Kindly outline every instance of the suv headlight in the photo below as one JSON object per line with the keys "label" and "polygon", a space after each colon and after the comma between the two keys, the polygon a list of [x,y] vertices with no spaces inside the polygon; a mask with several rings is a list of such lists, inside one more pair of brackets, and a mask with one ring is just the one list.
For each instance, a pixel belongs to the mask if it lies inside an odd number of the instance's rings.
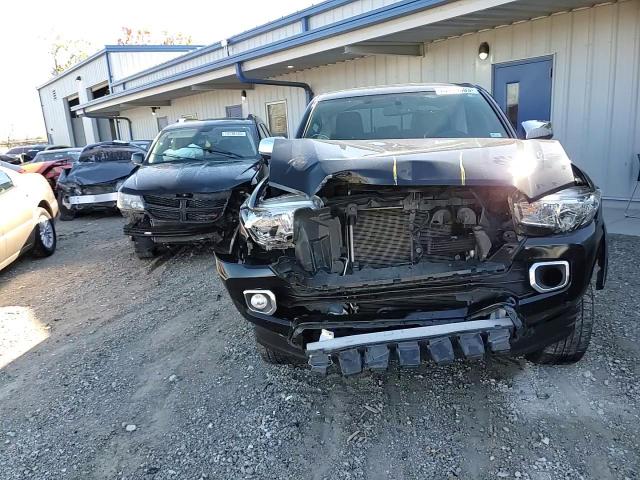
{"label": "suv headlight", "polygon": [[117,208],[121,210],[138,211],[144,211],[144,203],[142,197],[139,195],[135,195],[119,192],[118,191],[117,204]]}
{"label": "suv headlight", "polygon": [[600,205],[601,193],[599,189],[594,190],[588,187],[571,187],[553,194],[545,196],[539,200],[531,203],[523,199],[509,198],[514,222],[519,226],[527,228],[550,230],[556,233],[563,233],[575,230],[591,222],[594,218]]}
{"label": "suv headlight", "polygon": [[241,218],[243,226],[257,244],[268,250],[293,248],[294,215],[297,210],[306,208],[315,209],[322,208],[322,201],[317,197],[309,198],[301,194],[291,194],[260,201],[254,208],[249,207],[246,202],[241,208]]}

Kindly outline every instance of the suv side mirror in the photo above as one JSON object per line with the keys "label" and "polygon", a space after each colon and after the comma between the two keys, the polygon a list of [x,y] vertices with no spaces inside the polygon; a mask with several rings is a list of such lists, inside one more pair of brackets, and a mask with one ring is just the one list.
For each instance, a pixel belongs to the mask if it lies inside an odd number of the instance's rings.
{"label": "suv side mirror", "polygon": [[142,162],[143,164],[145,158],[145,154],[141,152],[133,152],[131,156],[131,162],[137,165],[142,165]]}
{"label": "suv side mirror", "polygon": [[270,157],[272,153],[274,144],[277,139],[285,139],[285,137],[268,137],[261,140],[258,149],[260,154],[264,157]]}
{"label": "suv side mirror", "polygon": [[529,120],[521,123],[525,133],[525,139],[551,139],[553,136],[553,130],[552,125],[550,121]]}

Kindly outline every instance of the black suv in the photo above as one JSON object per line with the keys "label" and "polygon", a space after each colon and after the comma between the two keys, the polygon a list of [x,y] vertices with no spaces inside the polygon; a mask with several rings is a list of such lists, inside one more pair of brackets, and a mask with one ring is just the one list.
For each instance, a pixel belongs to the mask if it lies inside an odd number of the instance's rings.
{"label": "black suv", "polygon": [[274,363],[307,361],[315,371],[325,372],[336,359],[343,374],[386,368],[392,358],[403,366],[416,366],[426,358],[442,364],[458,357],[479,358],[486,353],[524,355],[539,363],[571,363],[579,360],[587,349],[594,319],[592,276],[598,289],[604,288],[607,268],[607,244],[599,191],[587,175],[570,161],[559,142],[547,139],[552,133],[549,122],[524,121],[527,139],[519,140],[511,124],[488,93],[476,86],[438,84],[348,91],[319,96],[309,105],[295,140],[264,141],[260,151],[269,156],[268,173],[241,208],[241,237],[230,255],[217,255],[217,269],[238,309],[254,326],[262,357]]}
{"label": "black suv", "polygon": [[167,127],[159,134],[146,155],[134,154],[132,160],[142,166],[119,188],[118,207],[126,218],[124,232],[132,238],[136,253],[140,258],[151,258],[156,254],[158,245],[211,241],[217,251],[228,253],[237,232],[239,207],[246,199],[262,164],[258,149],[260,140],[268,136],[268,129],[257,117],[251,116],[245,119],[225,119],[183,122]]}

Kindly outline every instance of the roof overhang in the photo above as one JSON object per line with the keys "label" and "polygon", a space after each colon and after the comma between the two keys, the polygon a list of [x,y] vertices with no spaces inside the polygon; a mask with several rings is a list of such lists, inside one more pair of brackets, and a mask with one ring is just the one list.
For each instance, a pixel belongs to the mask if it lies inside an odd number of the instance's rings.
{"label": "roof overhang", "polygon": [[381,8],[243,52],[136,87],[91,101],[73,108],[80,115],[93,113],[118,114],[122,111],[136,106],[162,106],[153,102],[164,102],[214,89],[243,89],[235,74],[235,63],[242,62],[244,71],[254,78],[272,78],[296,71],[340,62],[368,55],[423,55],[423,50],[418,46],[438,40],[550,15],[559,12],[594,6],[598,2],[587,0],[403,0]]}

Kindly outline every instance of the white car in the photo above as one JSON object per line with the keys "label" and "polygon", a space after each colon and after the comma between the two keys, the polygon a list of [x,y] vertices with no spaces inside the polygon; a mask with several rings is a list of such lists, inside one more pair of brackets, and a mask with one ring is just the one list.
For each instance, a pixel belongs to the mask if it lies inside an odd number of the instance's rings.
{"label": "white car", "polygon": [[22,254],[29,251],[36,257],[46,257],[54,253],[57,241],[54,221],[58,213],[58,205],[50,186],[42,175],[34,173],[22,173],[0,166],[0,271],[15,260]]}

